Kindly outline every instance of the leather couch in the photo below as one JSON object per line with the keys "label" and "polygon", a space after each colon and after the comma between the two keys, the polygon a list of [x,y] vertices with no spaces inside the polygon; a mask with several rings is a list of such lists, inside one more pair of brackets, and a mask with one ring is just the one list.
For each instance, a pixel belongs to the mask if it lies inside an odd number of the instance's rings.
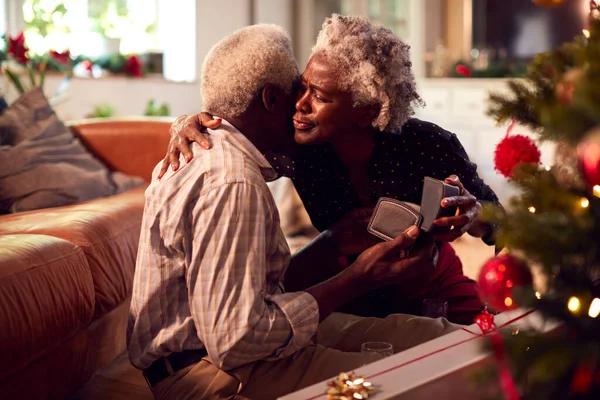
{"label": "leather couch", "polygon": [[[0,361],[0,398],[10,399],[69,398],[90,379],[95,372],[109,363],[125,349],[125,334],[144,200],[145,185],[117,195],[68,206],[0,216]],[[172,120],[157,118],[82,120],[68,125],[92,153],[110,168],[150,180],[153,168],[163,156],[168,142],[168,130]]]}

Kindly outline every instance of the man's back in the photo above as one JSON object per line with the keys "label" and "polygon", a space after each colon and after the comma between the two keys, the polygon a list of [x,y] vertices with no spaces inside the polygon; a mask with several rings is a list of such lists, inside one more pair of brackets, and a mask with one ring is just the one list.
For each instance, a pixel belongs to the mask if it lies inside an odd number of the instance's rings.
{"label": "man's back", "polygon": [[[206,348],[213,360],[223,360],[230,349],[241,341],[245,331],[255,329],[251,325],[262,319],[262,308],[256,306],[255,291],[264,291],[263,295],[280,295],[279,285],[289,261],[289,250],[279,224],[279,218],[275,204],[265,181],[277,177],[266,160],[245,137],[229,124],[224,124],[220,130],[211,132],[213,149],[201,153],[175,173],[170,172],[160,180],[155,179],[159,166],[154,171],[153,180],[146,192],[146,201],[136,268],[128,331],[128,342],[131,362],[138,368],[146,368],[158,358],[179,351]],[[238,365],[237,354],[230,355],[232,365]],[[287,335],[288,328],[283,327],[282,335]]]}

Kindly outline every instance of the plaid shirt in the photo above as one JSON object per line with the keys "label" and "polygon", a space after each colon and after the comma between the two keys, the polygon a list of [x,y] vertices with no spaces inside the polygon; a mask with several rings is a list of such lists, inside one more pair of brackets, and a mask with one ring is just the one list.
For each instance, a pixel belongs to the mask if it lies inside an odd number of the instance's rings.
{"label": "plaid shirt", "polygon": [[178,172],[169,171],[159,182],[156,178],[159,167],[155,168],[152,182],[146,192],[146,200],[135,273],[127,336],[130,361],[136,368],[145,369],[157,359],[182,350],[206,348],[211,361],[217,366],[226,370],[259,360],[283,358],[304,347],[316,332],[318,321],[318,306],[314,298],[306,292],[282,293],[281,284],[290,259],[289,249],[279,225],[279,213],[265,181],[277,178],[277,174],[252,143],[230,124],[224,121],[220,129],[211,132],[212,149],[204,152],[194,142],[194,159],[189,163],[184,163]]}

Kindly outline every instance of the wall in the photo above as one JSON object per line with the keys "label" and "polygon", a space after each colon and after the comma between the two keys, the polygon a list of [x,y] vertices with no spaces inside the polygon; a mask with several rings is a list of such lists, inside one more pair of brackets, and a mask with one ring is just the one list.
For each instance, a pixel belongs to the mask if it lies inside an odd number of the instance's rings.
{"label": "wall", "polygon": [[[517,193],[516,188],[510,185],[507,179],[497,173],[494,169],[494,153],[496,146],[506,135],[507,126],[498,126],[494,120],[486,115],[489,95],[490,91],[499,92],[506,91],[506,81],[502,79],[419,79],[417,83],[419,93],[427,104],[425,108],[417,110],[417,117],[437,124],[443,128],[456,134],[472,161],[477,164],[479,174],[494,190],[503,204],[508,205],[508,198]],[[553,165],[554,143],[544,143],[540,148],[542,155],[541,162],[545,165]],[[536,139],[535,135],[523,127],[516,127],[511,134],[522,134]]]}
{"label": "wall", "polygon": [[[190,50],[196,53],[196,81],[185,83],[168,81],[160,77],[148,77],[136,79],[121,77],[109,77],[97,79],[74,78],[63,101],[55,107],[57,114],[64,120],[84,118],[96,105],[111,104],[119,116],[141,115],[148,101],[153,98],[160,102],[169,102],[172,115],[190,114],[201,110],[200,82],[199,78],[203,59],[214,44],[232,31],[253,23],[275,23],[281,25],[290,33],[293,29],[293,0],[195,0],[195,27],[196,37],[188,40],[192,44]],[[45,86],[46,93],[51,97],[63,78],[56,76],[49,76]],[[10,101],[16,98],[16,93],[4,83],[6,98]],[[185,36],[178,39],[185,42]]]}

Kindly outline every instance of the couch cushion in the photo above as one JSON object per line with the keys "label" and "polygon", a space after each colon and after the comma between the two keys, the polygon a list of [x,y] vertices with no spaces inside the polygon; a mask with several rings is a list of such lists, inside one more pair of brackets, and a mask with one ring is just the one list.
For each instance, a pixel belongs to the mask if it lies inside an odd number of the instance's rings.
{"label": "couch cushion", "polygon": [[93,156],[86,149],[61,122],[52,109],[40,88],[35,88],[19,97],[0,117],[0,210],[14,212],[19,212],[66,205],[119,193],[144,183],[143,178],[131,177],[119,172],[110,172],[106,166]]}
{"label": "couch cushion", "polygon": [[34,360],[51,351],[78,331],[89,324],[94,312],[94,292],[92,278],[87,261],[81,248],[67,241],[46,235],[16,234],[0,236],[0,328],[0,353],[3,359],[11,362],[0,363],[0,379],[24,367]]}
{"label": "couch cushion", "polygon": [[31,233],[49,235],[67,240],[81,247],[86,256],[93,279],[95,294],[95,319],[111,310],[129,296],[131,291],[144,204],[143,186],[117,195],[68,206],[0,216],[0,234]]}

